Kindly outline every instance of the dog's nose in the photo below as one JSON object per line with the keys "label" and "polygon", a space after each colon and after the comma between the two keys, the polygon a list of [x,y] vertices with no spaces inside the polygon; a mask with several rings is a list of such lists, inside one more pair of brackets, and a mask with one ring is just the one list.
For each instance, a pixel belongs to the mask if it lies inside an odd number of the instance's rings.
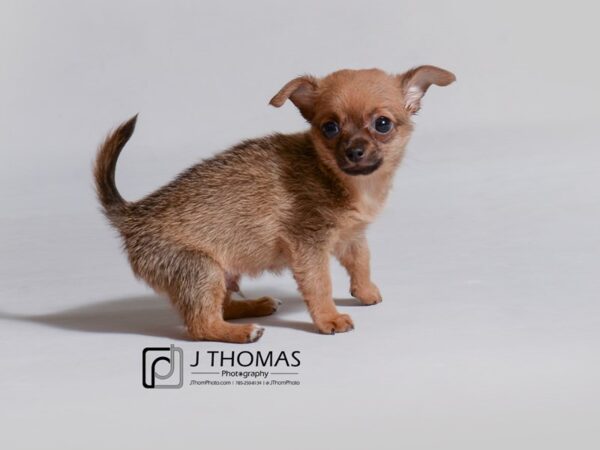
{"label": "dog's nose", "polygon": [[346,150],[346,157],[352,162],[358,162],[362,159],[364,155],[364,151],[362,148],[358,147],[354,147]]}

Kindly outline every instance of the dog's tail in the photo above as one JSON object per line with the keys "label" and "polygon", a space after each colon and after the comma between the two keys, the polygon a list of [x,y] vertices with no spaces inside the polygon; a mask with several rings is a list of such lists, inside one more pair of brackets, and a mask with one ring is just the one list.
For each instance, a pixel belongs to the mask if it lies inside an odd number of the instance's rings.
{"label": "dog's tail", "polygon": [[137,119],[137,115],[135,115],[112,132],[99,147],[96,158],[94,168],[94,175],[97,195],[105,214],[112,223],[117,227],[120,220],[126,213],[128,209],[128,203],[122,198],[115,185],[115,171],[117,160],[122,150],[132,135],[134,131]]}

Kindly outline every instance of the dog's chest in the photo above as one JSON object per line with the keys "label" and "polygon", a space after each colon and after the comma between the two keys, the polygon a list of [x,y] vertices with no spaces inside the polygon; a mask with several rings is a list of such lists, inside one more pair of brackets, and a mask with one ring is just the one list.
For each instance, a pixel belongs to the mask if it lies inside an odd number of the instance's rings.
{"label": "dog's chest", "polygon": [[366,224],[372,222],[381,210],[387,197],[389,191],[389,187],[388,183],[366,180],[357,184],[357,189],[354,201],[353,216],[354,220]]}

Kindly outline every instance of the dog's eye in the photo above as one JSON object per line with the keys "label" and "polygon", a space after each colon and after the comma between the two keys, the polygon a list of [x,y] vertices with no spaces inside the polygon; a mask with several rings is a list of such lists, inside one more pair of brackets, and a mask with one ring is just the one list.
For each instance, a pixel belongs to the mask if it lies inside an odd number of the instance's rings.
{"label": "dog's eye", "polygon": [[332,121],[327,121],[329,122],[325,122],[321,127],[321,130],[325,137],[329,139],[335,137],[339,132],[340,131],[339,126],[336,122]]}
{"label": "dog's eye", "polygon": [[383,116],[379,116],[375,121],[375,129],[378,133],[383,134],[385,134],[389,132],[392,128],[392,121],[388,118]]}

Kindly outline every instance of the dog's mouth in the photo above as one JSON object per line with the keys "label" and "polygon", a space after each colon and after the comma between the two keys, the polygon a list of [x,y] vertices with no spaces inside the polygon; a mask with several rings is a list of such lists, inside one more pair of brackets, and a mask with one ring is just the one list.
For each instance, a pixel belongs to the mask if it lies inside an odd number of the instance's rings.
{"label": "dog's mouth", "polygon": [[368,175],[376,171],[381,165],[383,161],[382,159],[379,159],[374,162],[369,164],[356,164],[344,166],[340,166],[340,169],[345,173],[352,176],[361,175]]}

